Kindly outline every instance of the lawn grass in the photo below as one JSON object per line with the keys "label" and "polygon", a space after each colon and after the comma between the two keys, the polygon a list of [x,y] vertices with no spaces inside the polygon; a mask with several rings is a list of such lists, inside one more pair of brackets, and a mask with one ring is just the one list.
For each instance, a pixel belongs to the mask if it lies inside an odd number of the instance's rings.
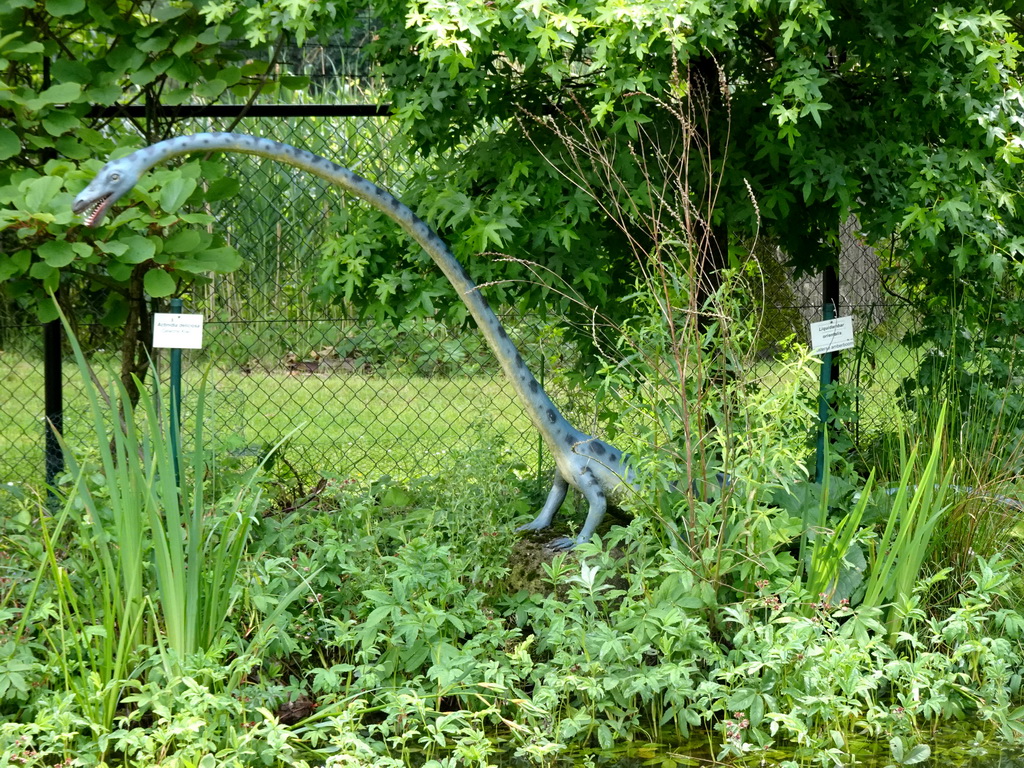
{"label": "lawn grass", "polygon": [[[503,456],[495,458],[537,472],[537,436],[520,405],[501,375],[485,373],[472,376],[427,376],[391,373],[386,377],[361,373],[297,374],[278,372],[245,374],[235,371],[214,371],[211,375],[208,431],[215,447],[237,454],[257,451],[292,434],[282,455],[295,466],[344,479],[374,478],[385,474],[402,479],[440,473],[455,454],[483,443],[500,444]],[[200,374],[194,370],[190,376],[193,393]],[[182,407],[188,419],[188,403]]]}
{"label": "lawn grass", "polygon": [[[436,475],[452,465],[453,457],[484,443],[498,450],[495,459],[533,477],[544,473],[550,459],[539,450],[538,437],[501,373],[491,366],[467,375],[422,375],[391,369],[375,373],[334,370],[328,373],[294,373],[282,367],[246,373],[236,366],[212,365],[206,430],[211,448],[220,455],[254,460],[269,446],[292,434],[281,455],[306,484],[322,475],[342,479],[375,479],[386,474],[397,480]],[[28,357],[15,361],[0,359],[0,483],[12,482],[40,487],[43,482],[43,376],[41,362]],[[897,343],[876,343],[870,356],[847,351],[842,359],[843,381],[853,381],[855,371],[860,371],[858,401],[861,433],[890,429],[907,418],[896,399],[896,388],[913,367],[912,353]],[[94,442],[86,419],[85,400],[76,366],[65,365],[65,436],[71,446],[87,450]],[[186,444],[191,431],[191,406],[203,374],[203,363],[189,364],[186,352],[183,413]],[[762,361],[747,372],[751,380],[772,387],[774,371],[771,361]],[[117,369],[115,358],[98,355],[93,364],[101,380],[109,382]],[[165,382],[168,364],[161,362]],[[553,392],[556,403],[566,399]]]}
{"label": "lawn grass", "polygon": [[[238,457],[257,457],[267,447],[292,434],[282,455],[307,480],[322,474],[344,478],[374,478],[384,475],[405,479],[441,473],[452,455],[486,442],[500,448],[499,459],[536,476],[538,469],[538,437],[501,374],[487,371],[471,376],[427,376],[389,372],[387,377],[362,373],[296,374],[283,370],[250,373],[213,367],[210,372],[206,432],[213,451]],[[0,403],[0,481],[39,486],[43,483],[43,376],[41,363],[26,360],[5,364],[0,358],[0,384],[5,395]],[[95,441],[87,421],[86,402],[77,368],[65,364],[65,437],[73,448],[88,450]],[[186,365],[183,377],[183,424],[186,442],[192,432],[192,406],[204,372],[201,367]],[[110,381],[117,367],[113,359],[98,359],[93,364],[101,380]],[[166,381],[166,364],[161,367]]]}

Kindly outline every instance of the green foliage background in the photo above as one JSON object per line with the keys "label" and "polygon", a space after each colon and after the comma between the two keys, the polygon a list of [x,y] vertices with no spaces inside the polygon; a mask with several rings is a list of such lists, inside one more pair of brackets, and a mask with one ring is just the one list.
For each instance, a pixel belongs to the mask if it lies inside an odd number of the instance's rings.
{"label": "green foliage background", "polygon": [[[427,160],[410,179],[404,196],[452,241],[461,259],[488,249],[543,263],[547,282],[565,281],[613,315],[635,271],[620,234],[610,227],[598,201],[583,196],[557,143],[535,118],[553,110],[595,130],[620,152],[614,153],[621,198],[643,211],[653,203],[629,194],[637,170],[628,150],[642,126],[667,154],[675,151],[658,106],[665,96],[681,88],[703,97],[703,107],[691,116],[693,131],[705,145],[690,172],[719,225],[728,226],[733,243],[758,233],[780,243],[799,270],[815,271],[835,262],[839,224],[855,212],[870,239],[897,243],[931,338],[947,333],[952,310],[972,333],[995,316],[1016,323],[1022,243],[1019,211],[1022,97],[1019,85],[1021,4],[970,4],[733,1],[664,3],[588,0],[568,6],[534,0],[460,3],[383,1],[371,5],[380,27],[373,49],[410,148]],[[345,26],[362,6],[226,0],[203,5],[212,21],[242,19],[250,42],[264,42],[286,28],[300,38]],[[522,280],[512,291],[539,306],[543,289],[523,264],[482,261],[476,266],[483,279]],[[438,279],[424,269],[424,279],[408,289],[412,294],[435,291]],[[365,265],[368,277],[393,268],[378,258]],[[571,312],[574,302],[565,298],[557,308]]]}

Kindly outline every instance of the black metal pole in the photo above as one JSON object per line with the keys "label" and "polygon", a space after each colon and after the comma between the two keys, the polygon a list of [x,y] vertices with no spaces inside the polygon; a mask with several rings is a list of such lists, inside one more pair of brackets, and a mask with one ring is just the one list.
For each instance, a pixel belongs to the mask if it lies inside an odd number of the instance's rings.
{"label": "black metal pole", "polygon": [[[823,482],[825,468],[825,453],[826,427],[836,409],[836,405],[834,391],[830,393],[830,386],[838,381],[839,373],[838,351],[823,354],[820,381],[819,408],[819,417],[815,469],[815,480],[819,483]],[[837,269],[831,265],[823,271],[822,304],[822,320],[829,320],[839,316],[839,283]],[[832,399],[828,399],[830,394]]]}
{"label": "black metal pole", "polygon": [[[831,305],[834,317],[840,317],[840,288],[838,272],[836,266],[829,266],[823,271],[823,305]],[[829,375],[829,382],[834,385],[839,379],[839,352],[831,355],[831,369]],[[836,403],[831,403],[834,411]]]}
{"label": "black metal pole", "polygon": [[63,434],[63,410],[62,329],[59,319],[46,323],[43,327],[45,442],[45,479],[48,490],[48,498],[53,498],[56,479],[64,470],[64,458],[58,436]]}
{"label": "black metal pole", "polygon": [[[43,326],[44,384],[44,449],[45,479],[48,501],[55,501],[56,478],[64,471],[65,462],[58,436],[63,434],[64,416],[63,410],[62,329],[60,320],[52,320]],[[50,86],[51,78],[49,58],[44,58],[43,63],[42,82],[44,89]]]}

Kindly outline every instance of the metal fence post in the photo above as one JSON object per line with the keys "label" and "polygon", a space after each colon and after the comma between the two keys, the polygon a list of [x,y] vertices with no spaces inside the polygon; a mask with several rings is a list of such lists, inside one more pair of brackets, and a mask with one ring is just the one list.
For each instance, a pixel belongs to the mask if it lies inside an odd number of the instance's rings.
{"label": "metal fence post", "polygon": [[55,500],[56,477],[64,471],[64,457],[58,436],[63,434],[63,383],[62,360],[62,333],[60,321],[54,320],[45,324],[43,330],[44,354],[44,410],[45,416],[44,431],[45,481],[47,488],[47,497],[50,502]]}
{"label": "metal fence post", "polygon": [[[819,409],[819,422],[817,440],[815,480],[820,484],[823,480],[825,468],[824,464],[826,431],[826,426],[834,407],[834,403],[830,403],[827,395],[829,387],[838,380],[838,362],[833,352],[823,354],[820,378]],[[824,270],[822,291],[823,295],[822,316],[823,320],[833,320],[838,315],[839,295],[839,282],[836,267],[828,267]]]}
{"label": "metal fence post", "polygon": [[[43,333],[44,349],[44,409],[45,417],[44,430],[45,434],[44,441],[45,482],[47,489],[47,501],[51,504],[56,501],[55,490],[57,476],[64,471],[64,458],[59,438],[63,433],[63,404],[62,335],[61,320],[55,319],[45,324]],[[42,77],[44,90],[51,85],[50,58],[43,59],[43,70]],[[45,159],[52,159],[55,153],[51,150],[44,152]],[[54,293],[53,300],[58,302],[58,294]]]}

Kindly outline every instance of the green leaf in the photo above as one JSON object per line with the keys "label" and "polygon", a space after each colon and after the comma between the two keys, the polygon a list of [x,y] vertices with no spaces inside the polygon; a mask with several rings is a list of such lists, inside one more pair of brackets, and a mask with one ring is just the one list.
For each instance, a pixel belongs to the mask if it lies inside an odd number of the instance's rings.
{"label": "green leaf", "polygon": [[77,255],[70,242],[63,240],[54,240],[41,244],[38,249],[38,255],[50,266],[56,268],[64,267],[74,261]]}
{"label": "green leaf", "polygon": [[[46,323],[57,319],[58,315],[55,302],[43,302],[37,305],[37,318],[42,323]],[[60,274],[56,272],[53,274]]]}
{"label": "green leaf", "polygon": [[129,249],[129,245],[125,241],[119,240],[111,240],[97,243],[100,249],[105,253],[119,257],[125,254]]}
{"label": "green leaf", "polygon": [[912,765],[920,763],[928,759],[931,753],[930,746],[925,744],[920,744],[913,747],[905,756],[902,762],[903,765]]}
{"label": "green leaf", "polygon": [[44,280],[54,274],[57,274],[55,268],[43,262],[35,262],[29,271],[30,276],[38,280]]}
{"label": "green leaf", "polygon": [[202,77],[202,71],[195,62],[188,58],[179,58],[173,62],[167,70],[166,74],[170,77],[183,83],[190,83],[199,79]]}
{"label": "green leaf", "polygon": [[160,193],[160,207],[168,213],[174,213],[180,208],[196,189],[196,183],[194,179],[178,176],[166,183]]}
{"label": "green leaf", "polygon": [[31,254],[26,248],[13,255],[9,256],[0,254],[0,281],[4,281],[24,273],[30,262]]}
{"label": "green leaf", "polygon": [[53,16],[58,17],[70,16],[79,12],[85,8],[85,0],[46,0],[45,6],[47,13]]}
{"label": "green leaf", "polygon": [[66,82],[52,86],[41,92],[37,98],[29,101],[27,105],[31,109],[38,110],[44,106],[74,102],[81,96],[82,86],[76,82]]}
{"label": "green leaf", "polygon": [[54,198],[60,191],[63,185],[63,178],[52,176],[43,176],[31,180],[21,185],[24,197],[23,210],[31,212],[38,212],[46,209],[46,204]]}
{"label": "green leaf", "polygon": [[290,90],[296,90],[308,87],[310,80],[308,77],[302,76],[284,75],[278,78],[279,85],[283,88]]}
{"label": "green leaf", "polygon": [[45,130],[52,136],[60,136],[73,130],[80,126],[81,123],[77,116],[67,111],[61,110],[56,110],[48,112],[42,119],[41,122]]}
{"label": "green leaf", "polygon": [[208,186],[205,197],[206,202],[216,202],[236,195],[241,187],[239,180],[229,177],[223,177],[213,182]]}
{"label": "green leaf", "polygon": [[146,293],[155,298],[160,298],[170,296],[175,292],[177,285],[175,278],[167,272],[161,269],[151,269],[145,274],[143,283]]}
{"label": "green leaf", "polygon": [[75,160],[82,160],[93,157],[94,152],[87,144],[82,141],[77,133],[74,135],[66,135],[59,137],[55,143],[60,155],[65,158]]}
{"label": "green leaf", "polygon": [[243,259],[236,249],[227,246],[222,248],[210,249],[194,254],[189,260],[175,263],[176,268],[198,274],[210,272],[214,272],[223,274],[232,272],[241,266]]}
{"label": "green leaf", "polygon": [[120,238],[121,242],[127,245],[127,249],[117,256],[120,262],[127,264],[137,264],[142,263],[153,258],[156,250],[155,244],[151,239],[138,235],[131,235],[127,237]]}
{"label": "green leaf", "polygon": [[195,35],[186,35],[178,40],[172,47],[172,51],[175,56],[181,57],[190,52],[197,46],[198,41]]}
{"label": "green leaf", "polygon": [[106,265],[107,273],[111,278],[119,282],[124,282],[130,279],[133,271],[132,265],[119,261],[109,261]]}
{"label": "green leaf", "polygon": [[753,703],[756,696],[755,692],[745,689],[740,689],[729,696],[726,707],[730,712],[746,712]]}
{"label": "green leaf", "polygon": [[21,150],[21,144],[20,140],[16,134],[8,128],[0,127],[0,160],[6,160],[19,154]]}
{"label": "green leaf", "polygon": [[154,19],[160,22],[165,22],[179,17],[187,12],[187,8],[180,5],[169,4],[154,4],[153,15]]}
{"label": "green leaf", "polygon": [[202,241],[202,235],[197,231],[190,229],[180,229],[164,240],[163,251],[167,253],[184,253],[192,251],[199,247]]}
{"label": "green leaf", "polygon": [[196,95],[204,99],[214,99],[220,96],[227,87],[227,82],[216,78],[196,85],[195,90]]}
{"label": "green leaf", "polygon": [[904,757],[904,747],[902,739],[897,736],[890,739],[889,743],[891,755],[896,763],[902,764]]}

